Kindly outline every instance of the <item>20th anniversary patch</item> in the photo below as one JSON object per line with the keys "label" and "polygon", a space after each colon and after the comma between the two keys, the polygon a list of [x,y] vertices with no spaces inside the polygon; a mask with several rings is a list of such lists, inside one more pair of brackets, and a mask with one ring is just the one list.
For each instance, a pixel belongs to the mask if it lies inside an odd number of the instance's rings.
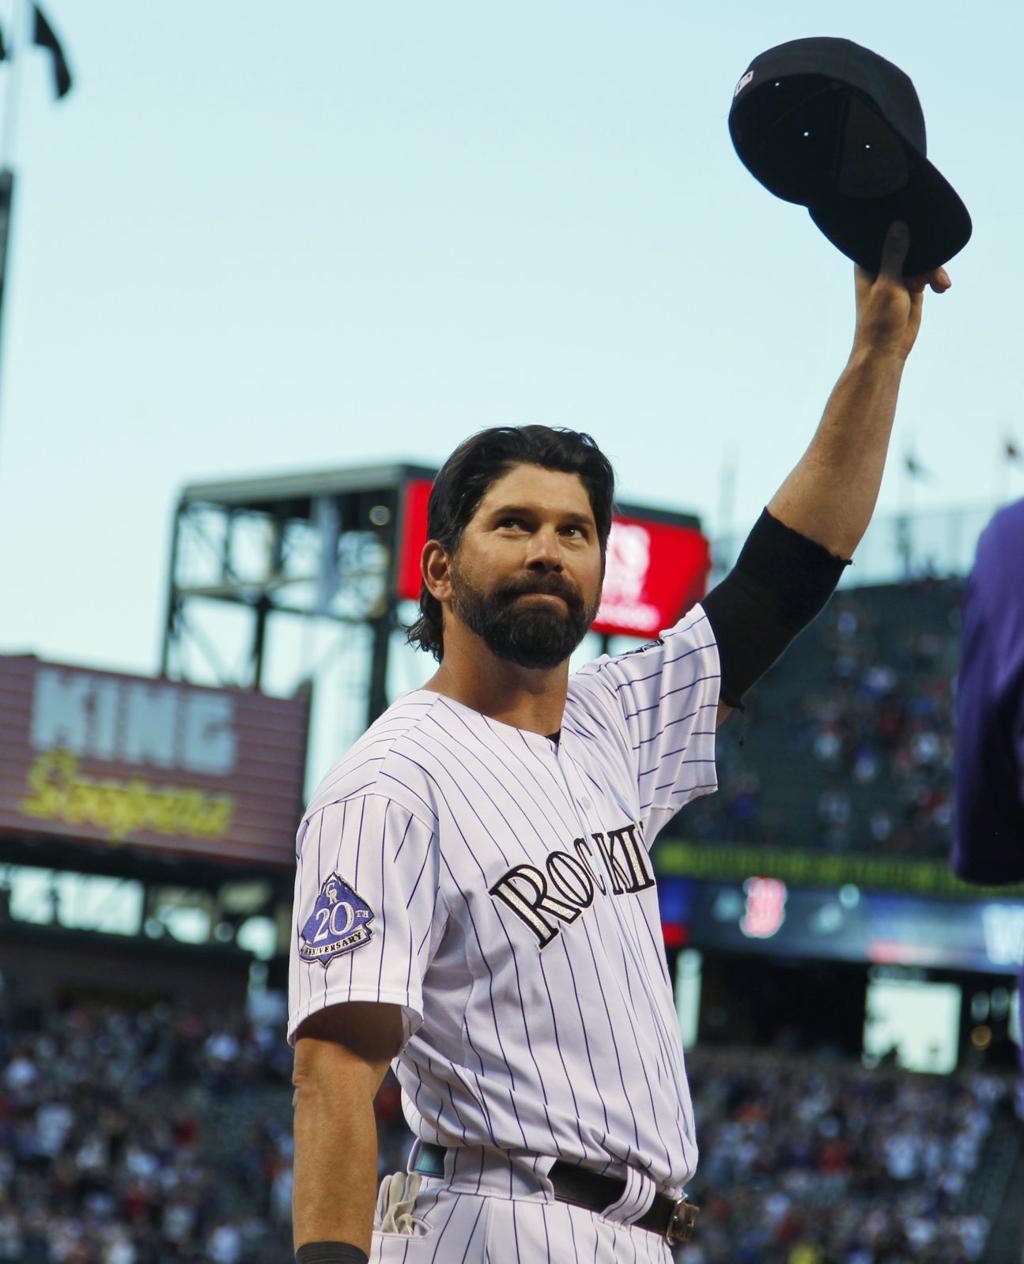
{"label": "20th anniversary patch", "polygon": [[333,957],[352,951],[370,941],[373,933],[369,925],[374,915],[368,904],[336,873],[331,873],[323,883],[312,913],[300,931],[299,955],[306,962],[320,961],[325,967]]}

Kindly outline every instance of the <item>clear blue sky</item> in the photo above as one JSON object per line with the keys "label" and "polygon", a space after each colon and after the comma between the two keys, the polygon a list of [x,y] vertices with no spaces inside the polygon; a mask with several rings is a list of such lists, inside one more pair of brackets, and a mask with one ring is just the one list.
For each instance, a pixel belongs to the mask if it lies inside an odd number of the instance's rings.
{"label": "clear blue sky", "polygon": [[[785,39],[820,34],[848,36],[899,63],[915,80],[929,126],[929,155],[970,206],[976,236],[950,267],[954,290],[927,302],[924,328],[906,377],[897,430],[897,456],[911,440],[933,477],[913,490],[916,508],[991,501],[1002,434],[1010,426],[1022,441],[1023,332],[1017,279],[1024,178],[1015,154],[1024,106],[1024,7],[1016,0],[973,6],[948,0],[694,4],[656,0],[517,0],[517,4],[312,2],[297,6],[224,0],[157,5],[117,0],[46,0],[77,75],[73,95],[54,105],[43,52],[23,53],[15,165],[18,176],[0,377],[0,649],[150,672],[157,664],[171,510],[178,487],[189,480],[403,458],[437,463],[467,432],[490,423],[540,421],[589,429],[615,460],[624,496],[696,510],[717,531],[723,461],[736,456],[735,522],[749,523],[804,448],[847,352],[852,328],[852,267],[817,232],[802,209],[775,200],[741,168],[725,127],[733,86],[754,54]],[[899,508],[906,491],[895,460],[883,485],[882,510]],[[1024,495],[1024,476],[1008,470],[1003,491]]]}

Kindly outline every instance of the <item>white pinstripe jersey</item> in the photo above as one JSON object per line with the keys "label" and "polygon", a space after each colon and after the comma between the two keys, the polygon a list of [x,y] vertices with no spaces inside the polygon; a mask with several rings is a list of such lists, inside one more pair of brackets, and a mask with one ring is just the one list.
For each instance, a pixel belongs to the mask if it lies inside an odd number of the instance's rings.
{"label": "white pinstripe jersey", "polygon": [[559,741],[510,727],[431,691],[416,691],[396,701],[329,772],[313,797],[299,830],[289,991],[289,1041],[303,1019],[321,1008],[349,1000],[390,1002],[403,1007],[407,1042],[395,1065],[410,1126],[423,1141],[561,1158],[603,1170],[640,1169],[665,1191],[681,1190],[697,1165],[693,1120],[648,848],[660,829],[686,801],[715,789],[714,736],[719,687],[718,653],[708,619],[698,605],[658,641],[624,656],[599,658],[571,677]]}

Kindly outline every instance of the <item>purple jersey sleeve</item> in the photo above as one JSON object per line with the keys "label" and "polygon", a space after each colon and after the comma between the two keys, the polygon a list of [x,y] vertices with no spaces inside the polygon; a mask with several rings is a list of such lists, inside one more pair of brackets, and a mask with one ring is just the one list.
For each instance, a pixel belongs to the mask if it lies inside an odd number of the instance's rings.
{"label": "purple jersey sleeve", "polygon": [[971,882],[1004,883],[1024,880],[1024,499],[998,512],[980,537],[973,571],[965,593],[959,678],[957,692],[955,750],[955,818],[952,860],[957,875]]}

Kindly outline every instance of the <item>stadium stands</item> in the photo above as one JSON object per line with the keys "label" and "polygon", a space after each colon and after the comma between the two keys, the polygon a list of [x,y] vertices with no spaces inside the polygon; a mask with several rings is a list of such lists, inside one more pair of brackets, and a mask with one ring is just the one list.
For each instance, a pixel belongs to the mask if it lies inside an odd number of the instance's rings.
{"label": "stadium stands", "polygon": [[[290,1258],[291,1144],[291,1054],[276,1026],[158,1007],[141,1012],[66,1010],[31,1029],[0,1025],[0,1260],[40,1264],[164,1264],[177,1261],[260,1264]],[[992,1117],[1013,1090],[1011,1080],[979,1075],[939,1078],[761,1053],[716,1051],[689,1058],[703,1159],[692,1194],[705,1206],[699,1240],[679,1256],[688,1264],[880,1264],[884,1261],[967,1261],[980,1259],[988,1226],[969,1195],[973,1175],[984,1163]],[[408,1140],[394,1081],[387,1081],[377,1101],[381,1172],[403,1166]]]}
{"label": "stadium stands", "polygon": [[[251,1258],[248,1245],[266,1240],[269,1221],[287,1224],[290,1208],[280,1206],[280,1174],[287,1164],[290,1124],[286,1114],[291,1058],[278,1030],[235,1021],[218,1021],[160,1006],[141,1013],[72,1010],[48,1016],[37,1030],[14,1030],[4,1023],[0,1077],[0,1259],[33,1264],[153,1264],[182,1260],[212,1260],[224,1264]],[[212,1152],[208,1108],[229,1098],[242,1110],[250,1098],[271,1088],[282,1105],[237,1141],[230,1155]]]}
{"label": "stadium stands", "polygon": [[672,833],[690,839],[772,844],[908,856],[946,856],[949,845],[953,682],[955,678],[961,583],[925,579],[914,584],[840,591],[825,611],[751,693],[745,714],[732,718],[720,732],[718,755],[721,792],[694,803],[673,823]]}
{"label": "stadium stands", "polygon": [[692,1053],[689,1068],[702,1158],[691,1194],[703,1210],[698,1240],[679,1254],[684,1264],[871,1264],[889,1261],[959,1264],[983,1259],[989,1227],[988,1217],[979,1211],[973,1183],[997,1110],[1006,1104],[1013,1087],[1006,1078],[992,1076],[930,1077],[881,1068],[869,1072],[856,1064],[751,1051],[731,1053]]}

